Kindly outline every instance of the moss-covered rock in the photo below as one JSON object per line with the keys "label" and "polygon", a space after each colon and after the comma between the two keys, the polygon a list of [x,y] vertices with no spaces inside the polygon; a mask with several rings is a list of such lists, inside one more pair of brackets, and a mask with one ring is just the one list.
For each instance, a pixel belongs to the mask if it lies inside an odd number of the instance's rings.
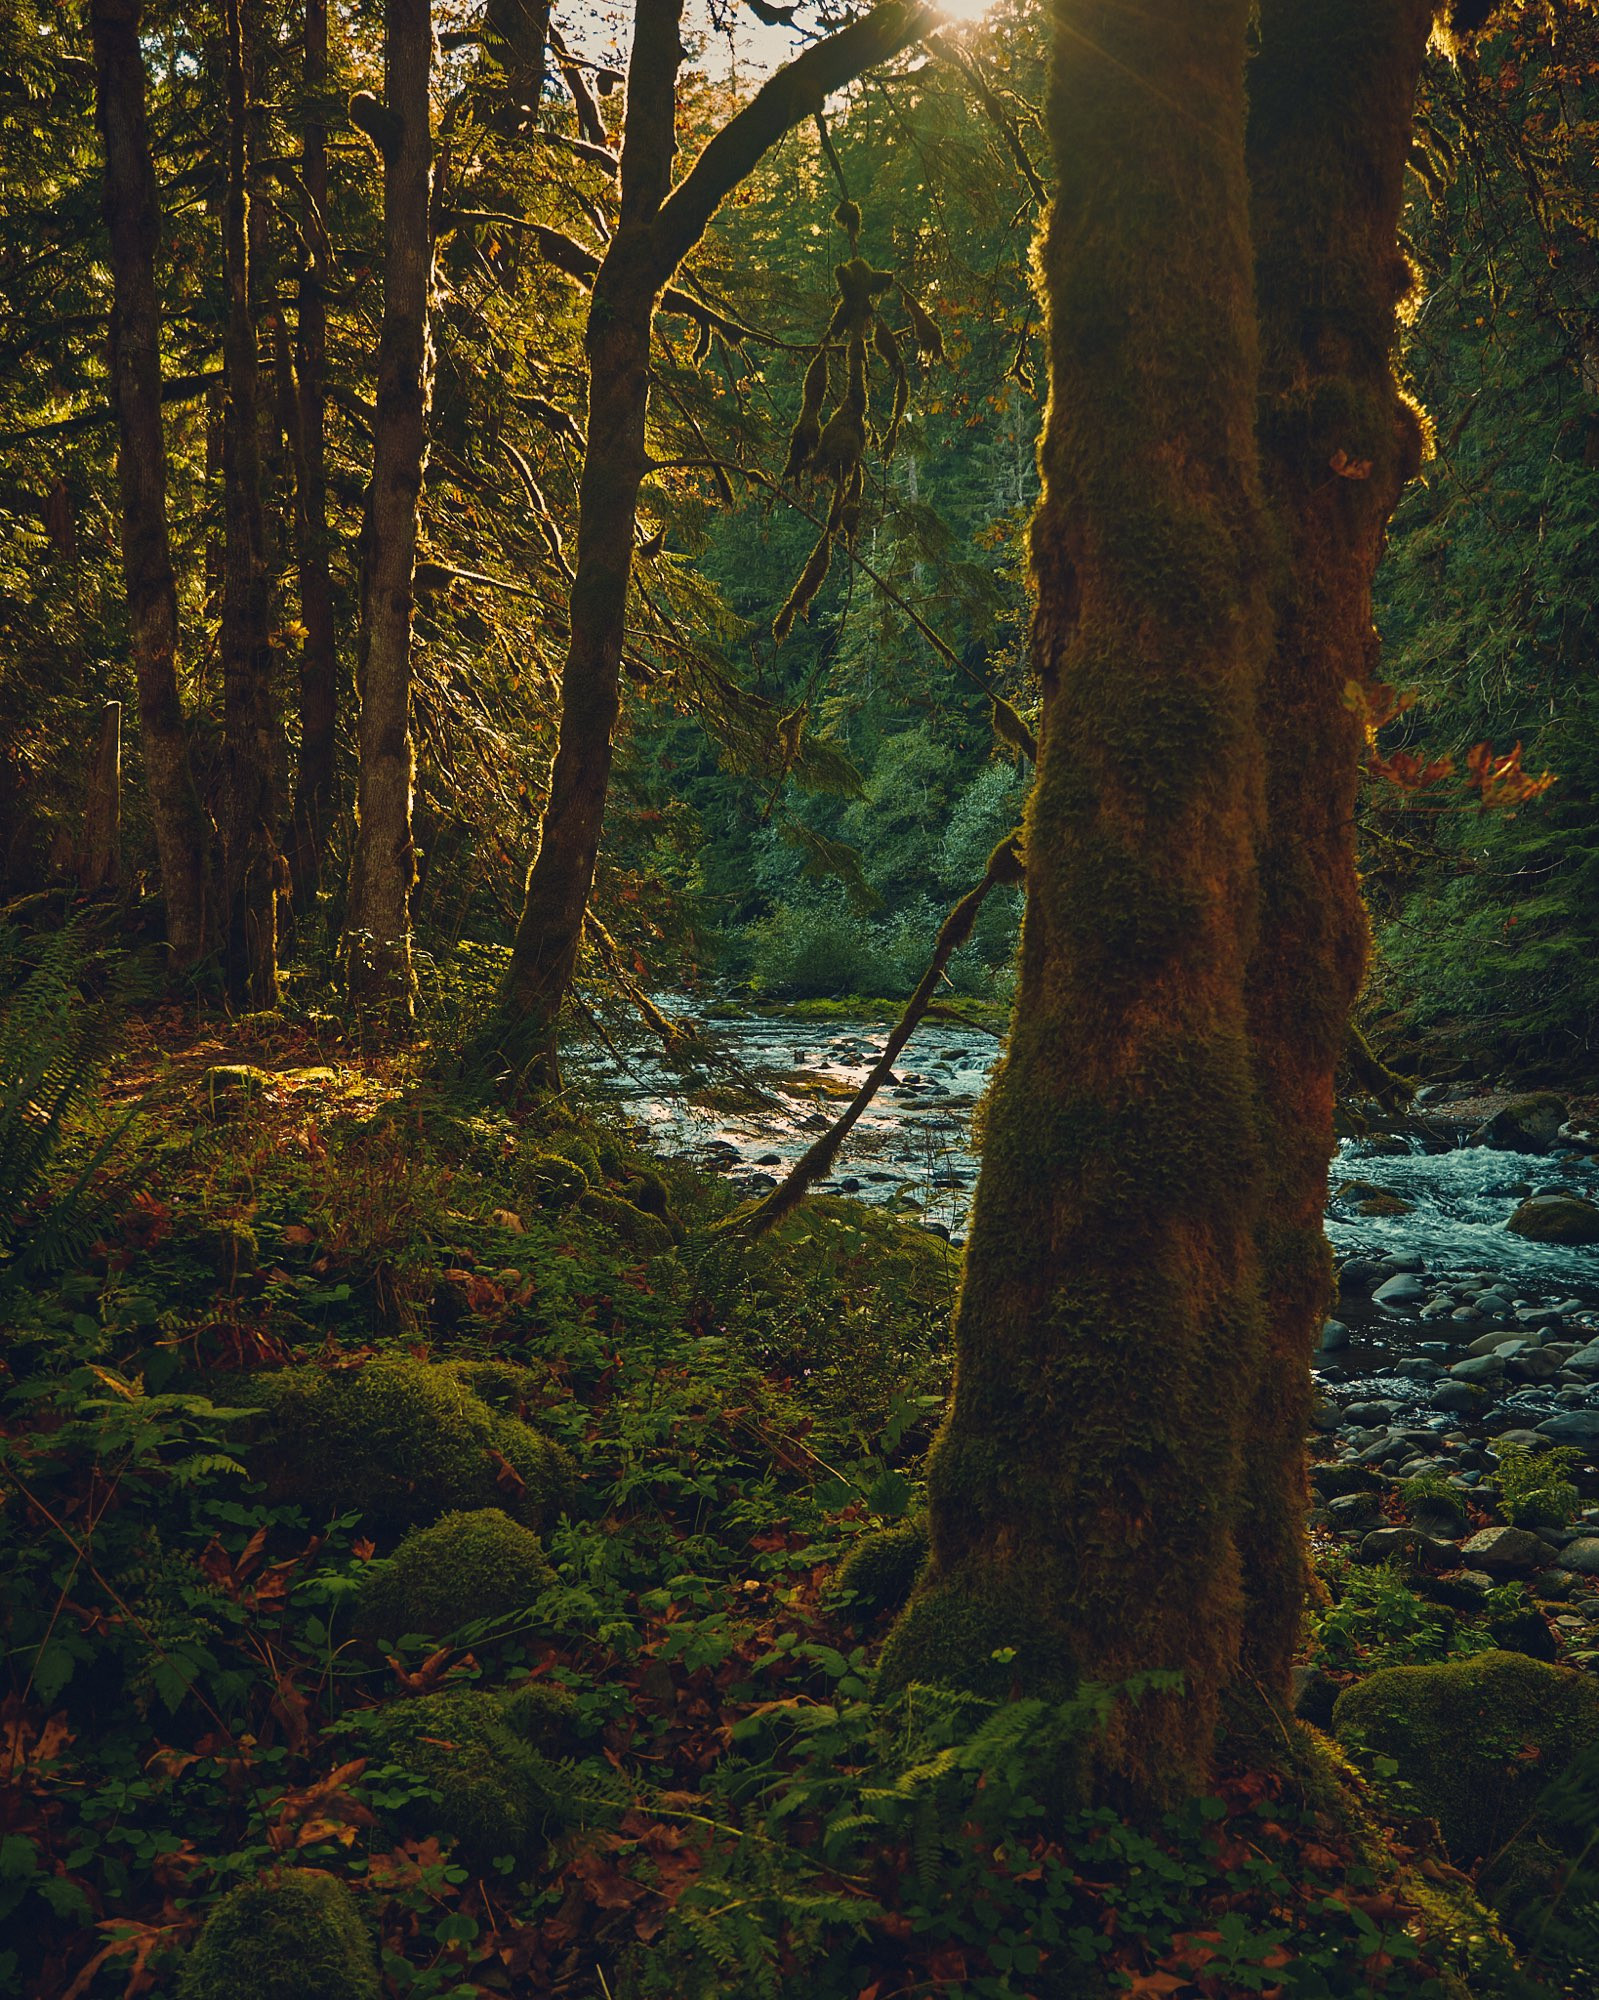
{"label": "moss-covered rock", "polygon": [[276,1080],[270,1072],[250,1064],[222,1064],[207,1068],[198,1079],[197,1092],[201,1114],[217,1121],[234,1116],[271,1089]]}
{"label": "moss-covered rock", "polygon": [[417,1826],[452,1836],[468,1866],[489,1869],[497,1856],[509,1854],[526,1864],[544,1840],[572,1817],[555,1769],[513,1726],[500,1699],[477,1689],[464,1688],[398,1701],[375,1711],[365,1720],[364,1733],[375,1761],[401,1766],[433,1787],[438,1798],[406,1808],[402,1816]]}
{"label": "moss-covered rock", "polygon": [[534,1154],[522,1166],[522,1179],[535,1200],[543,1207],[557,1210],[569,1207],[589,1191],[590,1180],[580,1165],[556,1154]]}
{"label": "moss-covered rock", "polygon": [[1527,1818],[1547,1777],[1599,1740],[1599,1683],[1577,1672],[1504,1650],[1434,1665],[1396,1667],[1375,1672],[1343,1693],[1334,1710],[1334,1732],[1345,1745],[1396,1762],[1396,1798],[1409,1808],[1436,1820],[1453,1859],[1462,1866],[1497,1849]]}
{"label": "moss-covered rock", "polygon": [[326,1511],[357,1509],[375,1525],[398,1526],[429,1522],[448,1510],[501,1506],[517,1519],[534,1526],[556,1513],[572,1491],[575,1471],[563,1448],[524,1423],[493,1409],[469,1387],[458,1369],[401,1356],[382,1356],[357,1369],[332,1373],[308,1365],[257,1376],[249,1395],[266,1409],[272,1430],[253,1455],[252,1464],[275,1494]]}
{"label": "moss-covered rock", "polygon": [[1548,1151],[1569,1114],[1565,1102],[1554,1092],[1533,1092],[1513,1098],[1470,1134],[1466,1144],[1520,1152],[1541,1153]]}
{"label": "moss-covered rock", "polygon": [[381,1987],[375,1947],[343,1882],[318,1871],[293,1868],[270,1871],[231,1890],[214,1908],[183,1965],[177,1984],[178,2000],[378,2000]]}
{"label": "moss-covered rock", "polygon": [[579,1132],[554,1134],[543,1141],[541,1150],[544,1155],[563,1159],[580,1170],[589,1186],[599,1186],[605,1178],[598,1151],[593,1143]]}
{"label": "moss-covered rock", "polygon": [[529,1607],[555,1576],[537,1536],[496,1507],[447,1514],[431,1526],[414,1530],[404,1538],[391,1560],[370,1572],[356,1603],[355,1623],[363,1634],[393,1638],[412,1632],[443,1636],[474,1620],[505,1616]]}
{"label": "moss-covered rock", "polygon": [[464,1386],[494,1410],[521,1417],[536,1406],[548,1382],[548,1376],[514,1362],[490,1359],[465,1359],[442,1364]]}
{"label": "moss-covered rock", "polygon": [[1532,1241],[1577,1245],[1599,1243],[1599,1205],[1577,1195],[1550,1193],[1532,1197],[1520,1204],[1506,1225],[1511,1232]]}
{"label": "moss-covered rock", "polygon": [[578,1704],[569,1690],[544,1681],[531,1681],[503,1695],[500,1707],[508,1728],[532,1749],[549,1759],[574,1755],[577,1748]]}
{"label": "moss-covered rock", "polygon": [[857,1540],[839,1567],[834,1580],[835,1593],[852,1598],[856,1605],[874,1614],[900,1609],[908,1599],[928,1554],[929,1536],[926,1515],[919,1515]]}
{"label": "moss-covered rock", "polygon": [[580,1198],[578,1206],[582,1212],[603,1226],[623,1244],[647,1256],[658,1255],[673,1249],[675,1241],[670,1225],[657,1217],[647,1213],[619,1195],[591,1191]]}

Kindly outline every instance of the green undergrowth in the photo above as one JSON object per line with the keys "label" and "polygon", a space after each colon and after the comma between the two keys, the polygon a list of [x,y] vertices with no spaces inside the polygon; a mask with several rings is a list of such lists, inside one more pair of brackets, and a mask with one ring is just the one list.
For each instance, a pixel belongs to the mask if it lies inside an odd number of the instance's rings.
{"label": "green undergrowth", "polygon": [[[96,1184],[102,1232],[76,1269],[10,1299],[0,1463],[0,1590],[9,1674],[0,1744],[10,1783],[0,1854],[0,1992],[94,2000],[125,1992],[310,2000],[332,1980],[399,2000],[542,1991],[613,2000],[859,2000],[864,1993],[1012,2000],[1105,1994],[1456,1995],[1514,1991],[1465,1974],[1458,1928],[1396,1888],[1393,1867],[1349,1838],[1342,1806],[1288,1769],[1237,1768],[1217,1792],[1150,1826],[1069,1804],[1069,1771],[1109,1697],[955,1704],[921,1688],[890,1704],[874,1691],[876,1647],[922,1549],[920,1466],[946,1386],[953,1257],[941,1241],[841,1199],[810,1202],[752,1252],[714,1233],[730,1197],[569,1106],[520,1123],[375,1066],[331,1066],[262,1025],[242,1052],[266,1077],[243,1116],[210,1116],[204,1053],[145,1054],[110,1082],[146,1104]],[[299,1985],[294,1925],[314,1932]]]}

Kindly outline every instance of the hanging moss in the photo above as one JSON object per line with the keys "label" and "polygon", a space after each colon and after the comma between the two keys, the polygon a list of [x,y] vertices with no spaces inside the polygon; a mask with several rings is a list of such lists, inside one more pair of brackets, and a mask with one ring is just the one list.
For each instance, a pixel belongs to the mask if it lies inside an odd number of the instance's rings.
{"label": "hanging moss", "polygon": [[462,1859],[474,1869],[488,1870],[498,1856],[510,1855],[525,1866],[547,1838],[575,1815],[559,1771],[514,1730],[498,1698],[476,1689],[459,1689],[393,1702],[363,1718],[363,1731],[375,1762],[400,1765],[434,1787],[438,1798],[408,1806],[401,1817],[418,1831],[441,1832],[455,1840]]}
{"label": "hanging moss", "polygon": [[347,1887],[332,1876],[308,1869],[281,1869],[268,1872],[229,1891],[214,1908],[184,1962],[177,1983],[178,2000],[379,2000],[381,1989],[376,1950]]}
{"label": "hanging moss", "polygon": [[431,1526],[411,1531],[400,1544],[393,1557],[369,1575],[355,1604],[355,1626],[363,1634],[395,1639],[412,1632],[442,1637],[470,1622],[527,1610],[555,1576],[537,1536],[495,1507],[447,1514]]}
{"label": "hanging moss", "polygon": [[272,1431],[252,1453],[252,1465],[278,1497],[299,1501],[323,1514],[355,1508],[374,1525],[395,1526],[429,1522],[448,1509],[499,1506],[531,1526],[553,1516],[573,1491],[574,1469],[565,1450],[527,1425],[493,1410],[470,1388],[459,1369],[406,1357],[383,1356],[357,1369],[333,1373],[306,1365],[255,1377],[249,1395],[267,1410]]}

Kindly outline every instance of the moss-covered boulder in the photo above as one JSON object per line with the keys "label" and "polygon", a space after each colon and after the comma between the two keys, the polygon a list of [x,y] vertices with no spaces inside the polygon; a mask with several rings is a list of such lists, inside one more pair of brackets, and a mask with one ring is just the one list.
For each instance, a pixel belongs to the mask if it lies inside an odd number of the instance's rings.
{"label": "moss-covered boulder", "polygon": [[930,1549],[927,1518],[921,1514],[857,1540],[838,1568],[834,1580],[834,1592],[870,1614],[899,1610],[907,1601]]}
{"label": "moss-covered boulder", "polygon": [[318,1871],[288,1868],[268,1872],[231,1890],[213,1909],[183,1965],[177,1984],[178,2000],[379,2000],[381,1987],[376,1950],[348,1889],[337,1878]]}
{"label": "moss-covered boulder", "polygon": [[555,1578],[538,1536],[497,1507],[449,1513],[430,1526],[414,1530],[402,1541],[391,1560],[371,1570],[356,1601],[355,1626],[365,1635],[395,1638],[412,1632],[443,1636],[474,1620],[505,1616],[527,1608]]}
{"label": "moss-covered boulder", "polygon": [[570,1691],[545,1681],[531,1681],[501,1697],[501,1711],[507,1725],[520,1740],[547,1759],[574,1756],[578,1746],[578,1704]]}
{"label": "moss-covered boulder", "polygon": [[582,1172],[589,1187],[602,1185],[605,1177],[597,1148],[588,1138],[575,1131],[547,1136],[541,1143],[540,1149],[543,1155],[560,1158],[577,1167]]}
{"label": "moss-covered boulder", "polygon": [[675,1241],[671,1228],[665,1221],[638,1208],[630,1201],[614,1194],[591,1191],[582,1197],[577,1205],[583,1214],[601,1225],[625,1246],[649,1257],[673,1250]]}
{"label": "moss-covered boulder", "polygon": [[375,1764],[397,1765],[425,1782],[437,1796],[401,1809],[399,1817],[418,1829],[450,1835],[467,1865],[486,1871],[498,1856],[511,1855],[524,1865],[536,1854],[543,1842],[573,1816],[556,1768],[518,1732],[500,1699],[478,1689],[461,1688],[390,1703],[365,1719],[363,1732]]}
{"label": "moss-covered boulder", "polygon": [[1541,1153],[1548,1151],[1569,1114],[1565,1102],[1554,1092],[1533,1092],[1513,1098],[1468,1136],[1467,1145],[1522,1152]]}
{"label": "moss-covered boulder", "polygon": [[1599,1683],[1583,1674],[1515,1653],[1492,1651],[1436,1665],[1398,1667],[1375,1672],[1345,1691],[1334,1708],[1334,1733],[1349,1748],[1395,1761],[1395,1801],[1436,1820],[1452,1858],[1461,1866],[1496,1850],[1526,1821],[1547,1778],[1599,1739]]}
{"label": "moss-covered boulder", "polygon": [[523,1183],[541,1207],[558,1210],[570,1207],[590,1190],[590,1180],[580,1165],[557,1154],[533,1154],[522,1164],[521,1175]]}
{"label": "moss-covered boulder", "polygon": [[197,1095],[201,1114],[217,1121],[235,1116],[272,1089],[276,1080],[271,1072],[249,1064],[224,1064],[211,1066],[202,1072],[197,1082]]}
{"label": "moss-covered boulder", "polygon": [[1576,1245],[1599,1243],[1599,1205],[1575,1194],[1547,1193],[1531,1197],[1520,1204],[1506,1225],[1511,1232],[1532,1241]]}
{"label": "moss-covered boulder", "polygon": [[257,1376],[248,1397],[265,1408],[271,1428],[250,1461],[275,1496],[301,1502],[322,1512],[356,1509],[374,1525],[396,1527],[430,1522],[448,1510],[498,1507],[533,1527],[556,1514],[572,1492],[576,1473],[563,1448],[530,1426],[489,1406],[454,1367],[403,1356],[383,1356],[355,1370],[334,1372],[303,1365]]}

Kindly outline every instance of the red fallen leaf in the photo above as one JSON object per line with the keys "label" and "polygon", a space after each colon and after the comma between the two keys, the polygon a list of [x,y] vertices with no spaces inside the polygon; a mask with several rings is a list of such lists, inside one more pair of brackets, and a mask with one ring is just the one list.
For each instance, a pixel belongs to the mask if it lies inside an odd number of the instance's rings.
{"label": "red fallen leaf", "polygon": [[371,1560],[375,1553],[376,1544],[368,1537],[357,1537],[352,1540],[351,1547],[352,1552],[358,1560],[365,1561]]}
{"label": "red fallen leaf", "polygon": [[525,1480],[501,1451],[491,1448],[489,1455],[496,1467],[495,1482],[504,1490],[519,1495],[525,1494],[527,1488]]}
{"label": "red fallen leaf", "polygon": [[310,1737],[310,1706],[307,1699],[287,1676],[279,1676],[276,1690],[269,1704],[270,1712],[283,1728],[286,1745],[293,1755],[305,1753]]}
{"label": "red fallen leaf", "polygon": [[305,1224],[291,1224],[282,1231],[282,1239],[285,1244],[296,1247],[309,1247],[315,1240],[314,1232]]}
{"label": "red fallen leaf", "polygon": [[1350,459],[1347,453],[1340,449],[1332,454],[1328,462],[1331,469],[1341,478],[1358,481],[1368,479],[1373,471],[1373,460],[1355,461]]}

